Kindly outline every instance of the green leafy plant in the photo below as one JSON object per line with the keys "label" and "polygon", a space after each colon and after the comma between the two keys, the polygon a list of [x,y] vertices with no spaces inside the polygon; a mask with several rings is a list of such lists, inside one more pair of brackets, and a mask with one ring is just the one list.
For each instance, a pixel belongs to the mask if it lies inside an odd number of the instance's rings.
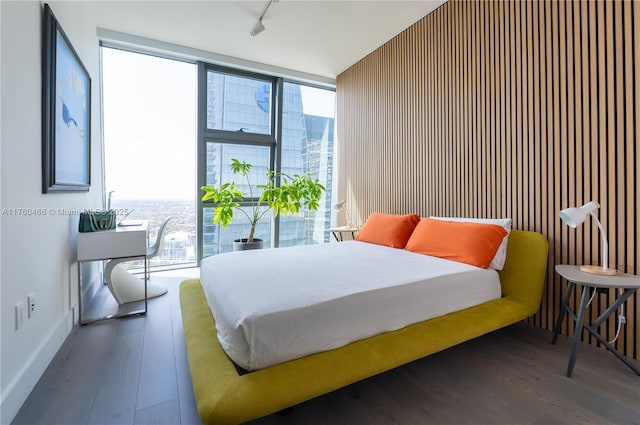
{"label": "green leafy plant", "polygon": [[[235,187],[235,182],[224,183],[219,187],[205,186],[201,188],[205,193],[202,197],[202,201],[211,201],[215,204],[213,220],[214,224],[220,223],[224,229],[233,219],[234,211],[239,211],[246,216],[251,225],[250,233],[247,239],[248,244],[253,242],[256,225],[270,209],[274,212],[274,217],[279,214],[284,215],[298,213],[303,206],[312,211],[318,211],[322,194],[326,189],[317,179],[313,179],[309,174],[291,176],[281,173],[276,173],[270,170],[266,172],[267,183],[262,185],[255,185],[255,188],[263,190],[259,197],[254,198],[254,189],[250,183],[249,176],[252,165],[243,161],[232,159],[231,168],[234,174],[240,174],[244,177],[249,190],[249,197],[248,204],[240,205],[244,201],[243,192]],[[279,179],[280,184],[276,185]],[[250,211],[246,211],[247,206]]]}

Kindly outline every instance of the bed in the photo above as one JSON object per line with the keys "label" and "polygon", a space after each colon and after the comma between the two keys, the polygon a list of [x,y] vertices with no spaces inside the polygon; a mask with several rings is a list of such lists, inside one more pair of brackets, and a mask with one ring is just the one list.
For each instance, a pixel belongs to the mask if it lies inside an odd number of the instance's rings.
{"label": "bed", "polygon": [[501,296],[497,299],[366,338],[335,348],[265,367],[247,374],[240,374],[218,341],[215,322],[199,279],[187,280],[181,285],[180,296],[189,366],[199,414],[204,424],[227,424],[240,423],[272,413],[431,354],[525,319],[538,311],[546,274],[548,244],[543,236],[534,232],[512,231],[509,236],[506,262],[499,274]]}
{"label": "bed", "polygon": [[[338,244],[321,244],[242,252],[231,252],[202,259],[200,266],[200,280],[215,321],[219,342],[232,360],[244,370],[253,371],[308,355],[340,347],[351,342],[474,306],[501,297],[500,278],[495,270],[372,243],[353,241],[345,241]],[[248,263],[253,270],[246,269]]]}

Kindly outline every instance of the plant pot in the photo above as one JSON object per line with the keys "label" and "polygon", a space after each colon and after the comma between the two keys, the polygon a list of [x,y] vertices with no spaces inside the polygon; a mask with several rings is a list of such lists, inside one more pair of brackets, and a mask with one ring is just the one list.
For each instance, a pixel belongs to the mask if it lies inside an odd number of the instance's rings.
{"label": "plant pot", "polygon": [[234,251],[250,250],[257,249],[262,249],[264,245],[263,240],[254,238],[253,242],[249,243],[247,241],[247,237],[242,239],[236,239],[233,243],[233,247]]}

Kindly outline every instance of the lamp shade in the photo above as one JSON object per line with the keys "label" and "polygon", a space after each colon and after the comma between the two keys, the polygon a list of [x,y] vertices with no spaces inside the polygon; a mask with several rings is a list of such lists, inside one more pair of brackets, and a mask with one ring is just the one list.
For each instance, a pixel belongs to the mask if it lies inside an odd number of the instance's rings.
{"label": "lamp shade", "polygon": [[341,200],[333,206],[335,210],[340,211],[345,208],[346,204],[346,200]]}
{"label": "lamp shade", "polygon": [[589,273],[604,275],[615,275],[617,270],[608,268],[608,244],[605,230],[594,213],[599,207],[598,203],[592,201],[580,207],[567,208],[560,211],[559,215],[562,221],[570,227],[574,228],[583,223],[588,215],[591,215],[593,219],[596,223],[600,231],[602,242],[602,265],[598,266],[582,265],[579,270]]}
{"label": "lamp shade", "polygon": [[564,209],[560,211],[559,215],[563,222],[569,226],[575,228],[579,225],[583,223],[588,215],[593,212],[597,210],[600,206],[595,202],[592,201],[580,207],[573,207]]}

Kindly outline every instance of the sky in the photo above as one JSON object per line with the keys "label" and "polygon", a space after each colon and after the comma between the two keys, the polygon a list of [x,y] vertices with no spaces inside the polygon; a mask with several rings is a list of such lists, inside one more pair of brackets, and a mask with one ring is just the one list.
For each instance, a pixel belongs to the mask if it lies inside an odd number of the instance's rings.
{"label": "sky", "polygon": [[327,90],[314,88],[307,86],[300,86],[304,113],[304,114],[335,118],[335,92]]}
{"label": "sky", "polygon": [[103,80],[105,171],[106,191],[115,191],[114,198],[129,199],[151,199],[156,198],[189,199],[194,197],[196,180],[196,65],[113,49],[103,48]]}

